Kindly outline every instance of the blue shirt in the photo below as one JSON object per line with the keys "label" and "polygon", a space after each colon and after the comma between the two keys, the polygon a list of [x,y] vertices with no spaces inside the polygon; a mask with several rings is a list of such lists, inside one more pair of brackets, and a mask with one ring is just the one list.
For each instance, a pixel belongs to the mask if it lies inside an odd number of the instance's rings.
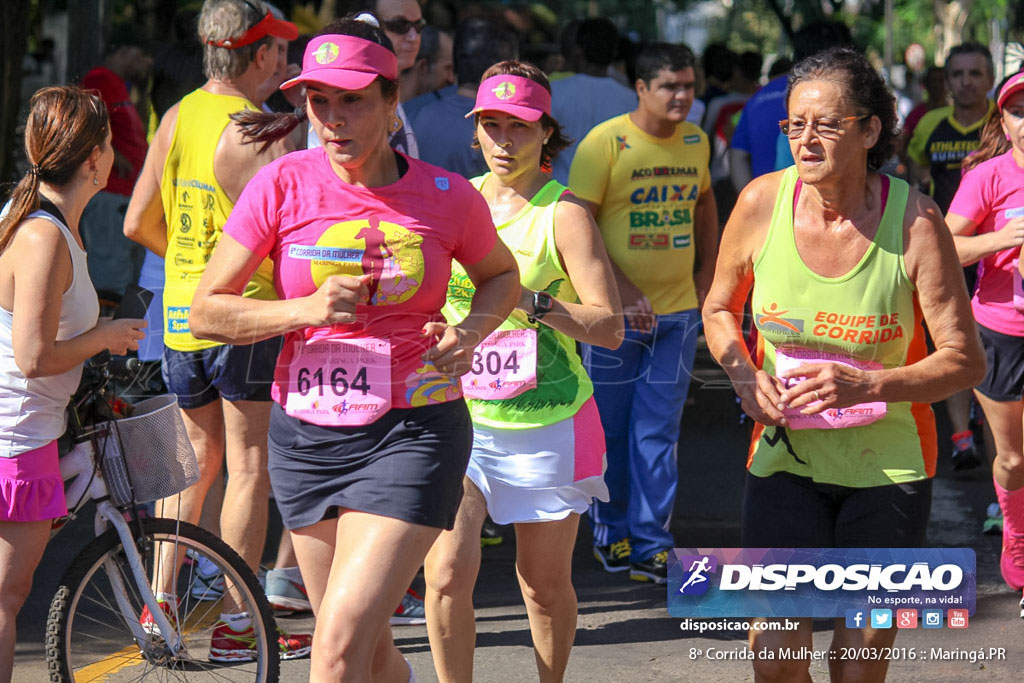
{"label": "blue shirt", "polygon": [[579,142],[597,125],[607,120],[634,110],[637,105],[636,92],[609,77],[597,77],[584,74],[574,74],[552,83],[552,116],[559,124],[564,135],[573,140],[572,144],[560,152],[553,162],[553,177],[563,184],[568,184],[569,170]]}
{"label": "blue shirt", "polygon": [[474,117],[465,118],[465,114],[473,108],[475,103],[473,99],[453,93],[421,107],[411,126],[418,131],[419,159],[469,178],[485,173],[488,169],[480,151],[471,147],[474,130]]}
{"label": "blue shirt", "polygon": [[777,123],[787,117],[785,94],[788,83],[788,75],[782,75],[775,78],[755,93],[745,105],[731,141],[732,147],[749,153],[752,173],[752,178],[775,171],[778,138],[780,131]]}

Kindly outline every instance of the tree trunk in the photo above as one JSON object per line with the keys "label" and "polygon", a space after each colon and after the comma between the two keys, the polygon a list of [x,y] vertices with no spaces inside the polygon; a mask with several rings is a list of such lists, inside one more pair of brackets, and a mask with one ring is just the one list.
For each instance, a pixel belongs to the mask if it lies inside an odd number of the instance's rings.
{"label": "tree trunk", "polygon": [[[23,62],[26,51],[31,0],[4,0],[0,5],[0,82],[0,183],[16,180],[15,161],[17,155],[23,146],[23,142],[17,134]],[[0,197],[6,197],[9,189],[5,188],[0,193]]]}
{"label": "tree trunk", "polygon": [[963,32],[973,0],[933,0],[933,11],[936,21],[935,31],[936,39],[936,62],[938,66],[944,64],[946,56],[951,48],[961,43],[963,39]]}

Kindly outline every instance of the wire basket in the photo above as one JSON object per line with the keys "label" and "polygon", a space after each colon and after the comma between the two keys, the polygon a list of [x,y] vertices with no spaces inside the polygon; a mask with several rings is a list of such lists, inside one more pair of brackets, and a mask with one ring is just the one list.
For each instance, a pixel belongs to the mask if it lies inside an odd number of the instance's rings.
{"label": "wire basket", "polygon": [[111,499],[117,506],[154,501],[179,493],[197,482],[200,476],[198,464],[181,416],[176,395],[168,394],[143,400],[133,406],[133,416],[97,425],[98,441],[101,447],[100,463]]}

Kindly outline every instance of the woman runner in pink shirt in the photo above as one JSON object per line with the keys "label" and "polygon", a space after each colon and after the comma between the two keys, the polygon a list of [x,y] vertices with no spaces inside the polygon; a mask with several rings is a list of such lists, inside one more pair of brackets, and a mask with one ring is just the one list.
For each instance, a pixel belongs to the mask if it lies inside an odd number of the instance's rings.
{"label": "woman runner in pink shirt", "polygon": [[1000,90],[997,102],[1001,131],[1009,142],[1010,150],[988,159],[973,156],[968,159],[974,166],[963,178],[946,217],[946,223],[952,232],[961,263],[966,266],[978,262],[978,284],[971,303],[988,361],[986,377],[974,391],[991,428],[996,447],[993,475],[994,486],[1003,516],[1002,574],[1007,584],[1016,590],[1024,589],[1024,387],[1024,294],[1018,262],[1024,238],[1024,76],[1024,71],[1009,78]]}
{"label": "woman runner in pink shirt", "polygon": [[[474,347],[509,314],[521,291],[515,260],[498,238],[484,200],[463,178],[391,150],[387,138],[396,121],[398,63],[387,37],[369,21],[346,19],[329,25],[307,45],[302,73],[281,87],[305,86],[307,113],[323,146],[287,155],[266,166],[251,180],[235,206],[195,295],[190,322],[195,335],[235,344],[285,334],[275,374],[269,442],[269,468],[275,497],[293,541],[316,620],[310,681],[403,680],[411,674],[391,638],[389,619],[437,535],[454,524],[473,431],[457,378],[469,369]],[[478,288],[469,317],[457,326],[446,325],[441,314],[453,259],[459,259]],[[240,296],[249,276],[266,256],[273,260],[278,301],[258,301]],[[283,124],[269,134],[288,134]]]}

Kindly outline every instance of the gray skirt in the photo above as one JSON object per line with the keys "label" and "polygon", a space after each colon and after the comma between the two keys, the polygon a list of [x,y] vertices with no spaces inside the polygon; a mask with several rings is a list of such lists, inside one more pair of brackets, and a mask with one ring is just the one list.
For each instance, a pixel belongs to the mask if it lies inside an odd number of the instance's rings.
{"label": "gray skirt", "polygon": [[391,410],[373,424],[356,427],[323,427],[289,416],[276,402],[271,411],[268,464],[272,488],[285,526],[289,529],[299,529],[337,515],[340,509],[349,509],[398,519],[435,528],[452,529],[462,493],[462,484],[472,445],[472,424],[464,400],[422,407]]}

